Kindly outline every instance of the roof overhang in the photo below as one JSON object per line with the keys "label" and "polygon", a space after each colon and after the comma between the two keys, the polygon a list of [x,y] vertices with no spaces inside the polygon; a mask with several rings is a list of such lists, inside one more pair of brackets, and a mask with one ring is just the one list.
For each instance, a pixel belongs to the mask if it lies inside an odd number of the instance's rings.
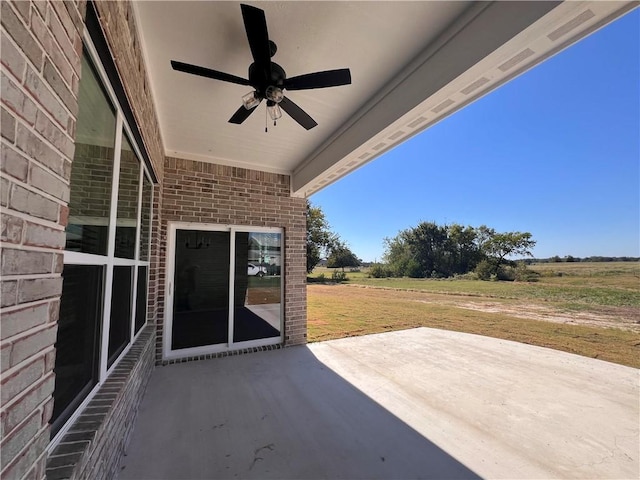
{"label": "roof overhang", "polygon": [[168,62],[176,59],[245,77],[251,58],[237,2],[135,2],[135,10],[167,155],[290,174],[293,196],[309,196],[489,92],[639,5],[633,2],[250,2],[265,10],[270,36],[280,46],[276,59],[291,76],[325,69],[350,67],[354,84],[349,86],[290,93],[318,122],[319,126],[308,132],[288,118],[264,134],[264,113],[256,113],[240,126],[226,123],[235,110],[247,88],[172,71]]}

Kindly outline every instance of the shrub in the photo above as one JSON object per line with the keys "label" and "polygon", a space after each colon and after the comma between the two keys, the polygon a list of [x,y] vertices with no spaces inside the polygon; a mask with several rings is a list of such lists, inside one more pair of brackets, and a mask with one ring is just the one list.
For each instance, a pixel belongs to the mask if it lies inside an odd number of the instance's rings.
{"label": "shrub", "polygon": [[479,262],[476,267],[474,272],[479,280],[490,280],[493,272],[493,265],[486,259]]}
{"label": "shrub", "polygon": [[348,278],[346,272],[335,270],[337,271],[333,271],[332,276],[332,280],[338,283],[348,280]]}
{"label": "shrub", "polygon": [[424,276],[420,264],[414,259],[410,259],[405,266],[405,270],[404,275],[405,275],[411,278],[423,278]]}
{"label": "shrub", "polygon": [[497,280],[504,281],[514,281],[516,278],[516,270],[515,268],[511,266],[507,266],[505,267],[501,266],[498,270],[497,275]]}
{"label": "shrub", "polygon": [[478,274],[476,272],[472,271],[464,274],[454,274],[453,279],[456,280],[479,280]]}
{"label": "shrub", "polygon": [[515,269],[515,281],[524,282],[537,282],[539,278],[540,274],[539,273],[527,268],[525,264],[522,263],[517,265]]}
{"label": "shrub", "polygon": [[390,268],[385,265],[381,264],[373,264],[370,268],[368,273],[369,277],[376,278],[387,278],[392,276],[392,272],[391,272]]}

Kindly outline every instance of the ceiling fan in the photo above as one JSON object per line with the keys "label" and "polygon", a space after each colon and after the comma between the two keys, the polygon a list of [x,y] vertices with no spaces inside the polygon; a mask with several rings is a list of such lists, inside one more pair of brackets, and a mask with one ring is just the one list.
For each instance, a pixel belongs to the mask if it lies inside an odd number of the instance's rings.
{"label": "ceiling fan", "polygon": [[248,79],[203,67],[172,60],[171,65],[174,70],[241,85],[252,86],[255,90],[242,97],[243,104],[229,120],[230,123],[241,124],[254,112],[263,99],[267,99],[267,110],[274,121],[282,116],[281,108],[304,128],[309,130],[318,124],[295,103],[284,95],[284,90],[300,90],[322,88],[351,84],[351,77],[349,69],[340,69],[318,72],[287,78],[283,68],[271,60],[277,49],[276,44],[269,39],[264,10],[241,3],[241,10],[249,44],[254,62],[249,66]]}

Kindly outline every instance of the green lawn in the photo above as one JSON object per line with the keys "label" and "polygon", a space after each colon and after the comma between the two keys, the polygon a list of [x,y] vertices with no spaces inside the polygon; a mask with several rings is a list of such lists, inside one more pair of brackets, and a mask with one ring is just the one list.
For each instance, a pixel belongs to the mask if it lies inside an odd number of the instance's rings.
{"label": "green lawn", "polygon": [[[491,298],[516,299],[557,303],[566,308],[581,310],[586,306],[640,307],[640,263],[635,262],[580,263],[542,264],[530,266],[532,270],[539,272],[541,276],[537,282],[511,282],[464,280],[451,279],[369,278],[366,270],[359,272],[347,272],[349,280],[344,283],[381,287],[418,290],[434,293],[476,296]],[[324,268],[316,268],[311,276],[311,280],[323,274],[327,279],[331,279],[331,270]]]}

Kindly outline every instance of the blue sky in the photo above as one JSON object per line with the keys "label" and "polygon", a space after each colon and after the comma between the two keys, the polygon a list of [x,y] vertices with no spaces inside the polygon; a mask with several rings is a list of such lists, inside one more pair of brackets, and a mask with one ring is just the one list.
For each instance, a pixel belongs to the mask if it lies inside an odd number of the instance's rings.
{"label": "blue sky", "polygon": [[486,225],[500,231],[529,231],[538,242],[533,252],[538,259],[553,256],[640,256],[640,10],[636,9],[505,85],[312,196],[310,201],[323,210],[332,230],[347,242],[356,255],[366,261],[381,260],[384,250],[383,239],[425,220],[441,224]]}

